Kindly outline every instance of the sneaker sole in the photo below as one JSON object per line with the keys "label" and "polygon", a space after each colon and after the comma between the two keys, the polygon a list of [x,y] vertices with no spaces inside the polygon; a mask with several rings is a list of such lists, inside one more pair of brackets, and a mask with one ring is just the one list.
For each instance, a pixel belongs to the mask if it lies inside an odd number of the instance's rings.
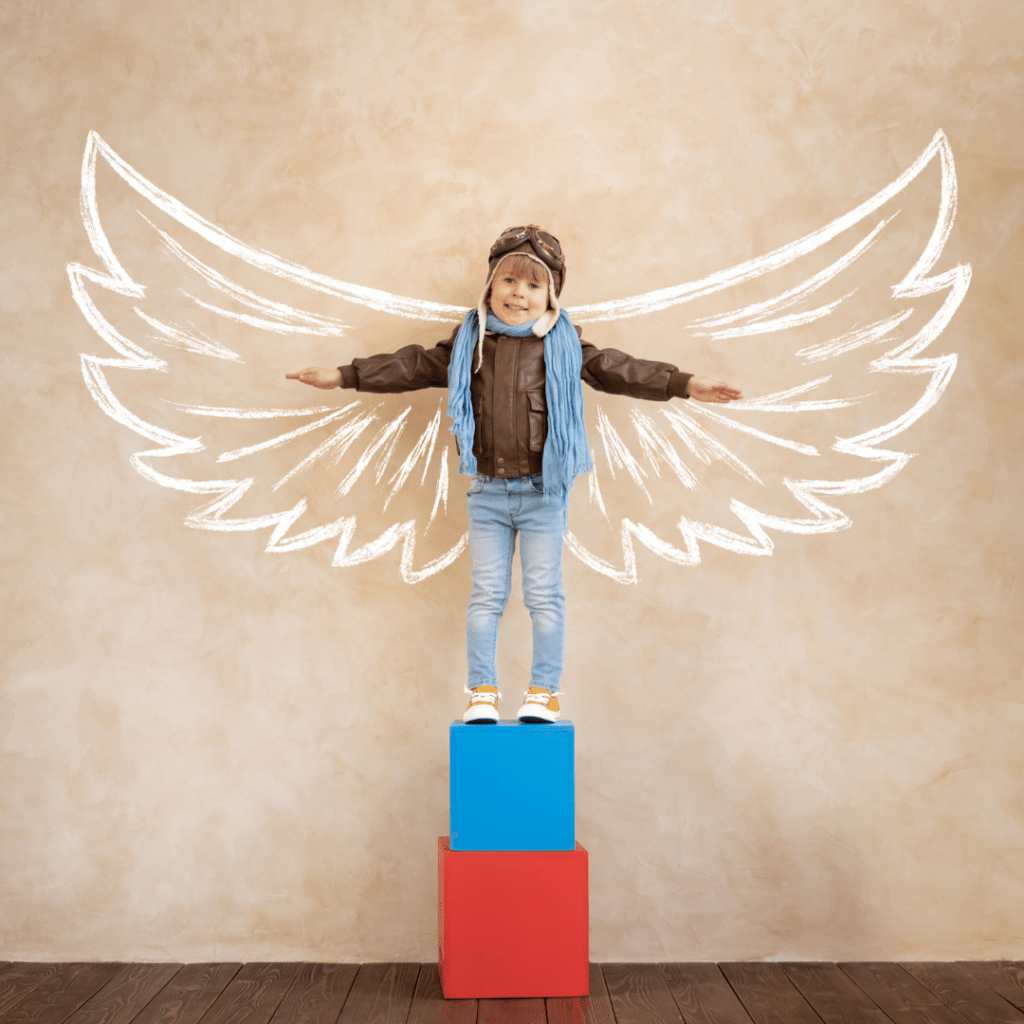
{"label": "sneaker sole", "polygon": [[549,718],[545,717],[541,717],[535,714],[518,716],[518,721],[525,724],[552,724],[559,718],[558,714]]}
{"label": "sneaker sole", "polygon": [[497,724],[498,720],[498,716],[495,711],[490,713],[481,713],[480,717],[467,718],[464,716],[464,724]]}

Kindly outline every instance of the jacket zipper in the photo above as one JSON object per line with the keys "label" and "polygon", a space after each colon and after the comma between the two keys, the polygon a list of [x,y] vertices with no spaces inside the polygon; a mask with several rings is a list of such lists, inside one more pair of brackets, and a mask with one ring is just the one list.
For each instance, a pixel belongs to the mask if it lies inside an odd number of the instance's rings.
{"label": "jacket zipper", "polygon": [[519,403],[518,366],[523,338],[516,338],[515,355],[513,365],[512,388],[513,401],[512,408],[512,423],[511,442],[515,448],[512,454],[515,460],[515,471],[517,478],[520,474],[521,470],[519,454],[519,446],[518,413]]}

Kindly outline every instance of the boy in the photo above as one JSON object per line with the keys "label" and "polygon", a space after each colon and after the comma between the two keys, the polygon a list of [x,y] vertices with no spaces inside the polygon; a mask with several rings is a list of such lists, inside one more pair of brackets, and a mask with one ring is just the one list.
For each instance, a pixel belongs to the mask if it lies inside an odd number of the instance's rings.
{"label": "boy", "polygon": [[332,370],[313,367],[285,376],[319,388],[342,387],[385,394],[439,386],[449,388],[449,411],[460,454],[460,471],[474,476],[467,495],[473,588],[467,617],[468,687],[471,699],[463,717],[470,724],[498,722],[496,659],[498,628],[508,598],[516,536],[520,536],[524,599],[534,626],[531,683],[517,714],[520,722],[550,723],[559,719],[559,684],[564,662],[565,612],[561,572],[562,546],[567,527],[568,493],[576,476],[592,469],[583,421],[582,380],[597,390],[656,401],[692,397],[705,402],[724,403],[743,397],[739,391],[719,381],[682,373],[670,364],[637,359],[613,349],[599,350],[584,341],[557,301],[565,281],[565,262],[558,240],[535,225],[507,229],[490,249],[488,279],[479,303],[446,341],[429,350],[414,344],[392,353],[372,356]]}

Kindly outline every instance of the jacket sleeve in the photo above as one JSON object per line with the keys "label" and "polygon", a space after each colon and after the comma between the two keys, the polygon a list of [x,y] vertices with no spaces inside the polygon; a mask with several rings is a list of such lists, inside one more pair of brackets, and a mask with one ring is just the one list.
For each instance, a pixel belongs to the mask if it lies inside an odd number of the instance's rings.
{"label": "jacket sleeve", "polygon": [[581,339],[582,353],[581,379],[596,390],[652,401],[666,401],[672,398],[688,398],[686,387],[692,374],[681,372],[671,364],[650,360],[638,359],[615,349],[600,349],[582,340],[581,328],[575,327]]}
{"label": "jacket sleeve", "polygon": [[376,393],[398,393],[434,387],[447,387],[449,356],[460,326],[456,326],[449,338],[429,350],[417,344],[406,346],[394,352],[353,359],[351,364],[339,367],[342,377],[341,387]]}

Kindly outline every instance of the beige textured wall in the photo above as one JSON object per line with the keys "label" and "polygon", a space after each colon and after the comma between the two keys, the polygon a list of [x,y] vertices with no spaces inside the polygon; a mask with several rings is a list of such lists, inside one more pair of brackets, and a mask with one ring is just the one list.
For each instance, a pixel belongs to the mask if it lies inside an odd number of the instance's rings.
{"label": "beige textured wall", "polygon": [[[0,957],[18,958],[390,960],[435,956],[435,837],[447,831],[447,725],[461,711],[468,559],[414,586],[401,581],[397,552],[356,568],[331,568],[332,543],[288,555],[263,554],[268,533],[205,533],[182,525],[198,498],[158,487],[132,470],[128,456],[153,445],[103,415],[84,386],[78,354],[105,351],[71,299],[65,264],[97,265],[78,213],[80,163],[90,129],[158,186],[239,239],[339,279],[451,304],[474,300],[487,244],[506,225],[536,219],[560,235],[570,254],[567,304],[617,298],[690,280],[762,254],[832,220],[892,181],[943,128],[956,158],[960,211],[938,271],[971,262],[972,289],[933,352],[959,354],[959,369],[938,405],[891,444],[918,455],[886,487],[838,500],[853,528],[817,537],[776,533],[773,557],[755,558],[705,546],[699,567],[676,566],[640,550],[638,584],[626,587],[566,558],[570,626],[566,706],[578,729],[578,837],[590,851],[593,960],[1024,957],[1022,669],[1020,356],[1024,9],[1003,0],[712,0],[708,2],[402,2],[8,0],[0,5],[2,206],[4,595],[0,721]],[[247,361],[179,375],[110,370],[111,385],[129,408],[193,437],[159,400],[280,405],[307,400],[281,374],[447,333],[324,301],[314,307],[357,327],[348,338],[230,336]],[[728,376],[753,396],[803,383],[778,358],[775,338],[720,342],[686,336],[688,320],[770,292],[756,290],[587,331],[593,341]],[[932,167],[853,287],[896,282],[920,251],[935,219],[938,177]],[[99,184],[111,238],[170,289],[176,271],[142,238],[134,203],[108,174]],[[925,380],[873,376],[828,394],[880,392],[859,430],[883,422],[917,399]],[[518,604],[508,613],[500,657],[506,695],[524,685],[530,623]],[[639,491],[603,478],[622,514],[646,514]],[[454,488],[445,537],[462,531],[462,488]],[[380,501],[368,489],[353,500],[371,527]],[[729,498],[728,480],[717,475],[707,494]],[[584,490],[573,508],[583,529],[588,513]],[[107,316],[131,313],[106,296]]]}

